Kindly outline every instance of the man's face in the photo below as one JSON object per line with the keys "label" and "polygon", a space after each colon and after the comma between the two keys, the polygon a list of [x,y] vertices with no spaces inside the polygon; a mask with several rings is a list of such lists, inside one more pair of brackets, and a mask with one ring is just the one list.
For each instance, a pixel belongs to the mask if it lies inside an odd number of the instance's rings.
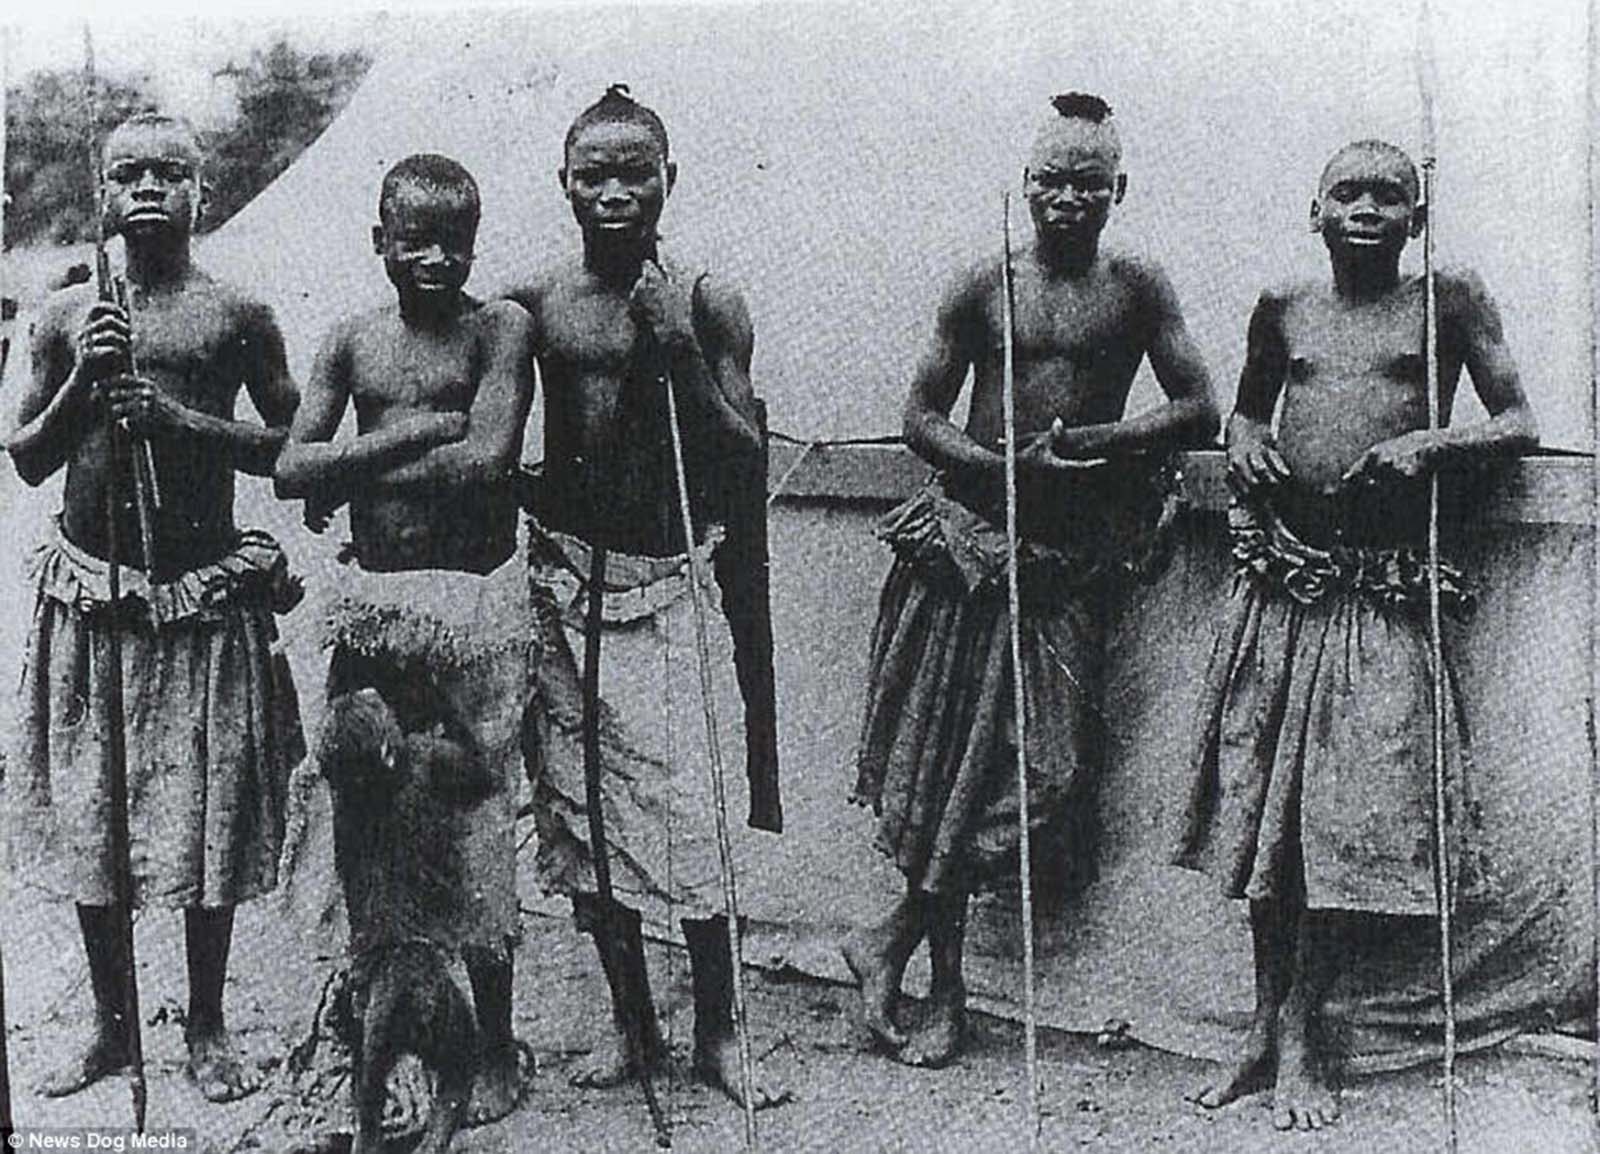
{"label": "man's face", "polygon": [[130,238],[165,234],[185,239],[191,234],[204,199],[199,177],[199,159],[192,137],[178,125],[140,124],[120,127],[107,140],[104,152],[104,210],[107,230]]}
{"label": "man's face", "polygon": [[1042,238],[1053,238],[1068,242],[1093,240],[1105,226],[1112,205],[1121,201],[1126,181],[1120,172],[1120,155],[1111,129],[1076,119],[1058,118],[1046,124],[1036,139],[1024,177],[1024,189],[1036,230]]}
{"label": "man's face", "polygon": [[373,229],[374,250],[383,258],[387,275],[401,295],[422,298],[446,297],[460,292],[468,278],[474,257],[476,220],[469,204],[460,196],[404,182],[395,188],[382,209],[382,222]]}
{"label": "man's face", "polygon": [[627,122],[601,121],[586,126],[573,141],[560,176],[573,212],[586,239],[606,243],[643,243],[653,238],[663,207],[675,180],[675,165],[665,162],[658,141],[645,126]]}
{"label": "man's face", "polygon": [[1325,172],[1311,210],[1312,225],[1331,250],[1352,254],[1367,252],[1398,252],[1422,227],[1422,217],[1417,208],[1417,189],[1411,167],[1401,156],[1383,149],[1351,148],[1336,154]]}

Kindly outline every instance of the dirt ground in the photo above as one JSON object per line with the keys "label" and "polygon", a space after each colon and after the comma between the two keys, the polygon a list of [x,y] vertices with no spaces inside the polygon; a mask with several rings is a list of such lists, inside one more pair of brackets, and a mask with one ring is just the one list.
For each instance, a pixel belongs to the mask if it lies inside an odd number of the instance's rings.
{"label": "dirt ground", "polygon": [[[748,983],[755,1049],[785,1073],[796,1101],[760,1116],[760,1148],[771,1151],[1008,1151],[1026,1148],[1020,1029],[1013,1023],[979,1016],[964,1060],[944,1072],[907,1069],[862,1048],[850,1018],[852,990],[752,971]],[[1344,1089],[1344,1120],[1318,1136],[1274,1132],[1264,1095],[1207,1115],[1182,1098],[1212,1073],[1208,1064],[1142,1047],[1106,1049],[1090,1037],[1047,1031],[1040,1038],[1044,1149],[1131,1151],[1237,1151],[1402,1152],[1443,1149],[1437,1070],[1416,1070],[1355,1081]],[[182,1012],[185,997],[181,920],[159,911],[141,920],[138,936],[152,1126],[192,1126],[204,1151],[284,1150],[284,1054],[307,1033],[328,964],[296,946],[270,905],[241,911],[228,997],[231,1019],[267,1080],[265,1091],[232,1106],[208,1105],[183,1075]],[[517,969],[517,1031],[536,1053],[538,1068],[519,1109],[504,1121],[459,1135],[453,1148],[465,1154],[537,1151],[645,1151],[652,1148],[648,1119],[638,1087],[582,1092],[567,1085],[567,1071],[605,1019],[605,989],[590,944],[563,918],[529,915]],[[130,1110],[126,1080],[112,1079],[68,1100],[45,1101],[29,1090],[63,1042],[87,1028],[87,991],[72,912],[12,896],[3,911],[8,1037],[18,1123],[35,1126],[124,1125]],[[1461,1150],[1469,1152],[1558,1152],[1596,1149],[1583,1065],[1492,1052],[1464,1058],[1459,1065]],[[676,953],[670,980],[658,951],[653,975],[677,1061],[657,1085],[673,1128],[675,1150],[688,1154],[740,1150],[743,1117],[722,1099],[686,1078],[689,985],[683,956]]]}

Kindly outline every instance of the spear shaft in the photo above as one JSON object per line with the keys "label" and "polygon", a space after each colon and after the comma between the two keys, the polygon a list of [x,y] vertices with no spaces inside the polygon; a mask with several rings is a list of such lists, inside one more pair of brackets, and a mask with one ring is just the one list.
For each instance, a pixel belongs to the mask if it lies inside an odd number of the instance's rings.
{"label": "spear shaft", "polygon": [[[1437,902],[1444,1029],[1442,1060],[1446,1150],[1452,1154],[1459,1148],[1454,1070],[1456,1053],[1456,1025],[1454,1000],[1452,918],[1453,897],[1449,848],[1445,745],[1446,689],[1442,637],[1439,525],[1439,482],[1437,472],[1430,470],[1427,539],[1427,567],[1429,614],[1429,662],[1432,696],[1432,759]],[[1437,153],[1434,100],[1436,76],[1431,29],[1431,9],[1428,0],[1422,0],[1417,61],[1422,117],[1422,199],[1426,213],[1423,240],[1424,286],[1424,334],[1429,431],[1437,432],[1442,425],[1438,347],[1438,311],[1435,276],[1436,182]]]}
{"label": "spear shaft", "polygon": [[[132,916],[132,878],[126,747],[126,722],[123,693],[121,568],[119,535],[121,450],[124,442],[123,430],[114,422],[107,427],[106,534],[109,603],[104,635],[105,751],[109,798],[109,833],[113,878],[113,922],[123,968],[122,1009],[135,1131],[144,1131],[147,1101]],[[97,143],[98,107],[92,33],[87,23],[84,28],[86,97],[89,151],[93,176],[97,286],[102,301],[116,301],[118,293],[111,274],[106,248],[101,160]]]}

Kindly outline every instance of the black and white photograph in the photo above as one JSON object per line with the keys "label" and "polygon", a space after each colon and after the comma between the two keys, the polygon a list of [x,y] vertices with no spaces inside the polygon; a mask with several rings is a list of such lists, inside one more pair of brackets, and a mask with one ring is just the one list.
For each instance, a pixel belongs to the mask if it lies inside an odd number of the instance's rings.
{"label": "black and white photograph", "polygon": [[335,0],[232,4],[18,0],[0,18],[0,900],[0,1139],[9,1149],[281,1154],[1165,1151],[1174,1154],[1579,1154],[1600,1149],[1600,875],[1597,366],[1600,15],[1588,0]]}

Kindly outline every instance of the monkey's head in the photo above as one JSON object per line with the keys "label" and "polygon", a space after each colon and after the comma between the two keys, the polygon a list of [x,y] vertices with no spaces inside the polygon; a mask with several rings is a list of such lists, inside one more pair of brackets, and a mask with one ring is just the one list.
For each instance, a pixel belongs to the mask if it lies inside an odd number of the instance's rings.
{"label": "monkey's head", "polygon": [[393,711],[375,689],[365,688],[353,693],[341,695],[330,701],[321,734],[317,755],[322,772],[335,790],[364,791],[388,784],[395,785],[394,777],[403,746],[403,737]]}

